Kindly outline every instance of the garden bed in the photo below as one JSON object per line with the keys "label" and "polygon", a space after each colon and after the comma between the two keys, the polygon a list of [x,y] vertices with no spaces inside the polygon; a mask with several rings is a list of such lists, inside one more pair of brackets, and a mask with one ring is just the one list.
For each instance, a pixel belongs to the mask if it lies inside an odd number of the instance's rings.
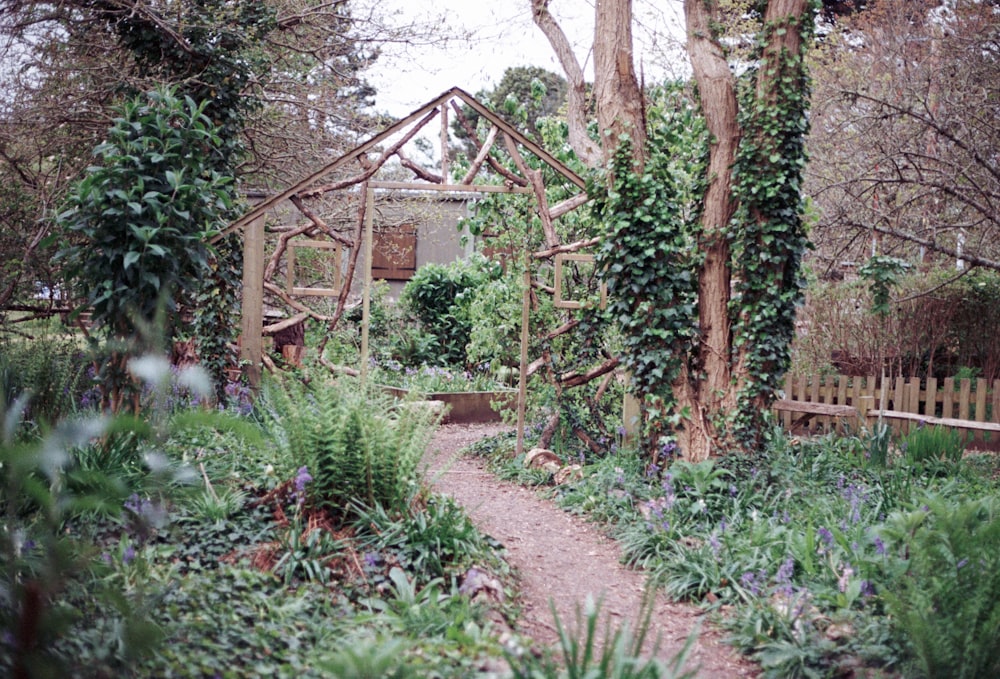
{"label": "garden bed", "polygon": [[[421,393],[426,400],[443,402],[447,407],[443,422],[453,424],[501,422],[503,411],[516,409],[517,395],[516,390],[499,390],[495,391],[445,392]],[[409,396],[410,390],[398,387],[380,385],[381,389],[397,398],[404,399]],[[496,402],[502,404],[501,410],[495,410],[491,405]]]}

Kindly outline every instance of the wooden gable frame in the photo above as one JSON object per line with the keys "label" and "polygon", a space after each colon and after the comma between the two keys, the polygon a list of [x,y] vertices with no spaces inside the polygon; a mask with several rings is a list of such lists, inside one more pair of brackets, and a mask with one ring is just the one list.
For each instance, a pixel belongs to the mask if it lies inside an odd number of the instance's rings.
{"label": "wooden gable frame", "polygon": [[[422,191],[523,193],[533,195],[544,233],[546,249],[529,255],[531,259],[544,260],[595,245],[596,239],[561,245],[552,221],[589,201],[585,180],[464,90],[456,87],[448,90],[313,173],[266,198],[220,233],[215,240],[243,229],[244,233],[244,264],[241,355],[250,385],[258,386],[263,355],[261,336],[279,325],[263,327],[263,303],[265,290],[298,312],[296,318],[310,318],[335,324],[345,308],[359,253],[364,252],[365,271],[362,304],[362,359],[360,371],[363,378],[367,365],[373,226],[376,191],[397,189]],[[351,250],[337,297],[337,307],[332,317],[318,313],[266,280],[275,274],[279,259],[295,234],[313,238],[323,235]],[[480,143],[474,130],[466,128],[480,149],[467,174],[457,183],[448,183],[449,163],[447,146],[450,109],[463,121],[463,114],[459,102],[464,103],[491,125],[486,139]],[[332,229],[304,201],[334,191],[356,188],[363,199],[358,206],[353,240]],[[402,148],[435,117],[440,117],[441,168],[438,176],[408,160]],[[264,259],[264,220],[267,213],[285,200],[293,204],[305,219],[305,224],[281,235],[278,248],[268,263]],[[528,168],[517,147],[528,150],[581,192],[555,206],[548,206],[541,171]],[[521,370],[518,406],[518,446],[523,442],[526,381],[531,369],[527,359],[528,298],[531,291],[526,290],[522,323]],[[374,176],[393,155],[421,181],[382,181]],[[489,155],[500,134],[518,172],[511,172]],[[500,184],[472,184],[486,163],[505,180]],[[362,168],[354,177],[323,183],[326,179],[356,160]],[[402,132],[402,138],[386,147],[381,146]],[[530,268],[525,270],[525,280],[531,285]],[[369,152],[380,153],[375,161],[368,157]]]}

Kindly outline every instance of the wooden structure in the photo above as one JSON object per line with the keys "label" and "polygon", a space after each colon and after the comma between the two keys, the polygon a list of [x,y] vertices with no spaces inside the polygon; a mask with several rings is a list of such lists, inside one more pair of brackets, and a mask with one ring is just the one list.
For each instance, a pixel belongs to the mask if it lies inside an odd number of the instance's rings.
{"label": "wooden structure", "polygon": [[[532,269],[539,263],[587,261],[587,256],[575,254],[596,244],[597,239],[561,244],[553,221],[587,202],[586,181],[463,90],[453,87],[314,173],[265,198],[217,237],[243,229],[245,242],[242,314],[242,356],[251,386],[259,383],[262,358],[262,311],[265,291],[298,313],[294,318],[310,318],[334,326],[346,307],[360,258],[363,267],[361,377],[365,377],[368,354],[368,324],[373,261],[373,223],[378,193],[385,191],[527,194],[532,200],[541,225],[545,247],[542,251],[520,253],[524,269],[524,289],[518,405],[518,450],[522,449],[527,376],[545,365],[545,358],[528,362],[528,327],[533,290],[554,291],[533,278]],[[337,268],[337,281],[318,289],[298,288],[291,282],[284,288],[271,282],[285,257],[287,267],[293,269],[296,249],[311,247],[345,253],[344,269]],[[439,123],[439,171],[434,172],[413,162],[406,155],[406,145],[436,118]],[[265,220],[269,210],[286,201],[294,205],[301,215],[301,224],[281,234],[273,254],[265,260]],[[478,150],[468,169],[457,180],[449,156],[449,120],[458,120]],[[550,166],[572,196],[556,205],[548,205],[542,172],[524,162],[527,153]],[[353,214],[351,231],[336,230],[315,203],[336,192],[341,214]],[[575,386],[612,373],[619,363],[615,359],[582,374],[558,376],[562,386]],[[334,313],[319,313],[300,299],[309,295],[336,299]],[[415,176],[403,182],[397,176],[384,177],[379,173],[390,159]],[[483,139],[464,116],[463,105],[477,113],[487,130]],[[516,170],[510,169],[495,157],[501,141]],[[548,333],[552,337],[571,330],[576,324],[567,324]],[[579,306],[571,300],[561,300],[565,309]],[[293,281],[295,271],[286,271],[288,281]]]}
{"label": "wooden structure", "polygon": [[870,422],[880,418],[888,422],[896,434],[905,434],[921,423],[944,426],[972,433],[976,441],[983,442],[988,432],[995,439],[1000,432],[1000,379],[989,383],[983,379],[939,379],[899,378],[883,381],[873,376],[864,378],[839,375],[816,376],[788,376],[785,383],[785,398],[775,402],[773,409],[786,429],[814,425],[819,430],[841,429],[845,424],[856,428],[862,418]]}

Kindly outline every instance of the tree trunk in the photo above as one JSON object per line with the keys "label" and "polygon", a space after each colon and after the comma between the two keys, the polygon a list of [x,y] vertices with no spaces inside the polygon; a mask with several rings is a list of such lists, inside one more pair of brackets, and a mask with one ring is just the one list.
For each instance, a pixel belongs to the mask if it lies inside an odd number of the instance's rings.
{"label": "tree trunk", "polygon": [[595,67],[595,94],[599,128],[605,155],[618,146],[623,135],[630,137],[637,171],[641,170],[646,149],[646,128],[642,93],[634,69],[632,30],[632,0],[597,0],[594,49]]}
{"label": "tree trunk", "polygon": [[732,169],[740,138],[735,80],[712,27],[723,19],[716,0],[686,0],[685,14],[688,37],[687,47],[698,89],[702,111],[712,138],[708,171],[709,183],[703,202],[701,247],[705,253],[705,261],[699,273],[699,326],[702,334],[700,350],[688,358],[673,389],[679,409],[689,408],[691,416],[677,438],[686,457],[695,461],[708,458],[718,437],[712,422],[714,414],[736,408],[736,401],[731,382],[731,332],[729,315],[731,256],[726,231],[736,208],[732,192]]}

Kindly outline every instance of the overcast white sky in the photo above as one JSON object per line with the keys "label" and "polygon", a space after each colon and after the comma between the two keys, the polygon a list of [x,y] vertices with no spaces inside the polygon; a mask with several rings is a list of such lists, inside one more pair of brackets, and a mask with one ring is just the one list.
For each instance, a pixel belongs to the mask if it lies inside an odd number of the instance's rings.
{"label": "overcast white sky", "polygon": [[[537,65],[561,74],[562,70],[545,38],[531,21],[530,0],[379,0],[378,10],[391,14],[396,24],[412,21],[429,21],[440,26],[442,34],[456,36],[446,47],[439,44],[388,46],[370,73],[369,80],[378,90],[377,109],[399,116],[408,113],[452,86],[458,86],[474,94],[499,82],[506,68],[514,66]],[[637,64],[644,69],[647,83],[659,78],[677,65],[677,36],[682,34],[681,0],[634,0],[637,25],[635,29]],[[590,78],[592,59],[594,0],[551,0],[549,8],[575,46],[578,59],[584,64]]]}

